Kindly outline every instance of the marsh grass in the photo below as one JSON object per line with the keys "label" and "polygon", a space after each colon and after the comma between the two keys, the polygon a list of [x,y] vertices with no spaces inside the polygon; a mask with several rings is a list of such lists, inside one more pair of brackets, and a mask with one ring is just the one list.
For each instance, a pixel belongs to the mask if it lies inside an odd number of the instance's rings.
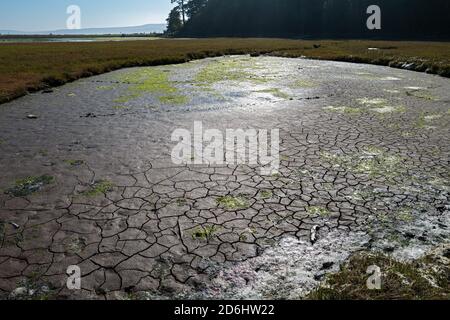
{"label": "marsh grass", "polygon": [[[360,253],[352,257],[340,272],[328,276],[325,281],[319,288],[310,293],[307,299],[316,300],[420,300],[439,299],[446,300],[450,298],[450,289],[448,281],[449,271],[448,266],[438,269],[432,258],[426,257],[420,260],[409,263],[401,262],[387,256],[379,254]],[[380,267],[382,273],[381,284],[381,290],[369,290],[367,287],[367,280],[370,275],[367,274],[368,267],[374,265]]]}
{"label": "marsh grass", "polygon": [[[31,92],[63,84],[77,79],[128,67],[165,65],[182,63],[196,59],[236,54],[267,54],[289,58],[303,57],[316,59],[387,65],[400,68],[405,62],[414,63],[416,71],[426,71],[448,77],[450,76],[450,43],[430,42],[382,41],[361,41],[357,40],[339,41],[321,41],[274,39],[262,39],[217,38],[209,39],[178,40],[176,39],[164,40],[84,43],[5,43],[0,46],[0,102],[5,102]],[[217,79],[217,75],[206,75],[205,80]],[[381,50],[367,50],[372,47],[376,47]],[[129,78],[125,81],[133,82],[134,78]],[[240,78],[238,73],[230,76]]]}

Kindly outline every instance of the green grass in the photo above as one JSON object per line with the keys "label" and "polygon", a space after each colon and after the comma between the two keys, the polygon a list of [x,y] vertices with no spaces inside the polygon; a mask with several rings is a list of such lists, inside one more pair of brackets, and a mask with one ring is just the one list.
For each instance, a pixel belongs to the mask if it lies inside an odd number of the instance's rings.
{"label": "green grass", "polygon": [[[195,59],[233,54],[246,54],[253,53],[295,58],[303,56],[307,58],[375,64],[399,67],[405,62],[415,63],[417,71],[425,71],[450,77],[450,43],[430,42],[362,41],[355,40],[345,41],[309,41],[304,40],[216,38],[212,39],[179,40],[175,39],[165,40],[85,43],[5,43],[0,45],[0,102],[5,102],[31,92],[51,86],[56,86],[78,79],[126,67],[141,66],[151,66],[186,62]],[[215,81],[222,76],[213,73],[204,74],[200,79],[208,82]],[[242,79],[242,71],[231,74],[227,74],[227,78]],[[377,47],[381,49],[369,51],[369,47]]]}

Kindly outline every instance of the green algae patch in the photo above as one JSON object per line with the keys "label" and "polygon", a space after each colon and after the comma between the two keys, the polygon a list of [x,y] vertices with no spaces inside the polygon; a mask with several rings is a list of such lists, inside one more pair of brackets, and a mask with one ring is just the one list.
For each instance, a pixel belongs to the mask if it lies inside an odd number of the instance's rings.
{"label": "green algae patch", "polygon": [[271,89],[267,89],[255,91],[255,92],[260,93],[266,93],[270,94],[275,97],[283,99],[289,99],[290,97],[290,95],[284,92],[277,88],[269,88]]}
{"label": "green algae patch", "polygon": [[95,182],[89,189],[81,193],[83,196],[92,197],[102,194],[105,194],[112,191],[114,187],[114,184],[108,181],[104,180],[100,180],[100,181]]}
{"label": "green algae patch", "polygon": [[363,111],[359,108],[343,106],[337,107],[332,106],[329,106],[324,108],[324,110],[331,112],[340,113],[340,114],[357,115],[362,113]]}
{"label": "green algae patch", "polygon": [[131,84],[131,87],[129,88],[130,94],[123,96],[114,100],[114,102],[120,105],[137,98],[145,94],[152,94],[157,95],[157,99],[164,104],[184,104],[188,102],[188,98],[186,96],[179,94],[179,90],[174,86],[172,81],[170,81],[168,72],[167,71],[155,68],[143,68],[143,70],[134,71],[134,72],[120,76],[120,81]]}
{"label": "green algae patch", "polygon": [[248,199],[242,196],[236,196],[238,197],[230,196],[223,196],[225,197],[220,197],[216,199],[217,204],[228,210],[234,210],[245,209],[249,207]]}
{"label": "green algae patch", "polygon": [[316,83],[315,83],[311,81],[302,79],[298,79],[289,85],[290,88],[294,89],[309,88],[313,88],[317,86]]}
{"label": "green algae patch", "polygon": [[405,164],[405,159],[399,156],[386,153],[379,150],[374,154],[363,152],[346,155],[335,154],[324,152],[321,153],[321,158],[326,162],[332,165],[336,168],[340,168],[358,174],[367,174],[370,178],[379,177],[383,177],[388,180],[394,179],[407,173],[408,168]]}
{"label": "green algae patch", "polygon": [[264,83],[270,80],[266,77],[261,75],[257,75],[252,72],[256,67],[255,60],[251,59],[221,59],[223,60],[214,61],[207,64],[196,76],[194,80],[199,86],[205,86],[207,87],[219,82],[232,81],[259,83]]}
{"label": "green algae patch", "polygon": [[193,231],[192,238],[195,240],[199,239],[204,240],[209,240],[216,234],[219,229],[219,227],[212,225],[213,226],[208,226],[200,227]]}
{"label": "green algae patch", "polygon": [[159,100],[160,101],[165,104],[173,104],[171,105],[178,104],[186,104],[189,100],[186,96],[180,95],[168,95],[166,96],[162,96],[158,98]]}
{"label": "green algae patch", "polygon": [[311,206],[307,208],[307,212],[312,215],[316,215],[324,217],[330,215],[330,211],[324,207],[318,206]]}
{"label": "green algae patch", "polygon": [[54,177],[47,175],[40,176],[33,176],[22,179],[16,181],[15,186],[11,188],[6,190],[5,193],[11,195],[15,197],[21,197],[30,195],[40,190],[43,186],[48,185],[54,182]]}
{"label": "green algae patch", "polygon": [[123,104],[129,102],[129,101],[137,98],[141,95],[137,94],[134,94],[130,95],[122,96],[113,100],[113,102],[119,104]]}

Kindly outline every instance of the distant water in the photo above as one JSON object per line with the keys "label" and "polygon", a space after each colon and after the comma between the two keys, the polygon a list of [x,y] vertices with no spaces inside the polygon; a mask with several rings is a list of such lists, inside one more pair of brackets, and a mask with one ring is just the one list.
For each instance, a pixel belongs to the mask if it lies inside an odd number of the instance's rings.
{"label": "distant water", "polygon": [[124,41],[147,40],[156,40],[160,38],[155,37],[97,37],[75,38],[69,38],[71,37],[63,38],[46,38],[34,37],[26,38],[22,37],[20,38],[8,38],[0,39],[0,43],[18,43],[51,42],[94,42],[117,41]]}

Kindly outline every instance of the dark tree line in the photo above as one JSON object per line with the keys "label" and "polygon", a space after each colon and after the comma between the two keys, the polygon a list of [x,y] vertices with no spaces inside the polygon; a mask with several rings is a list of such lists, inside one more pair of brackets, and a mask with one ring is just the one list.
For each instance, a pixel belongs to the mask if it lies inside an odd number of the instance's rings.
{"label": "dark tree line", "polygon": [[174,34],[180,31],[187,21],[193,18],[202,10],[206,7],[208,0],[171,0],[171,3],[175,3],[176,5],[171,11],[167,20],[167,33]]}
{"label": "dark tree line", "polygon": [[[247,36],[281,37],[364,38],[450,39],[450,0],[444,0],[208,0],[190,1],[174,0],[178,3],[184,2],[186,19],[179,30],[178,35],[203,37],[212,36]],[[365,24],[369,16],[366,11],[369,6],[376,4],[381,8],[382,30],[369,30]],[[194,5],[196,10],[188,9],[190,4]],[[195,5],[199,1],[202,5]]]}

